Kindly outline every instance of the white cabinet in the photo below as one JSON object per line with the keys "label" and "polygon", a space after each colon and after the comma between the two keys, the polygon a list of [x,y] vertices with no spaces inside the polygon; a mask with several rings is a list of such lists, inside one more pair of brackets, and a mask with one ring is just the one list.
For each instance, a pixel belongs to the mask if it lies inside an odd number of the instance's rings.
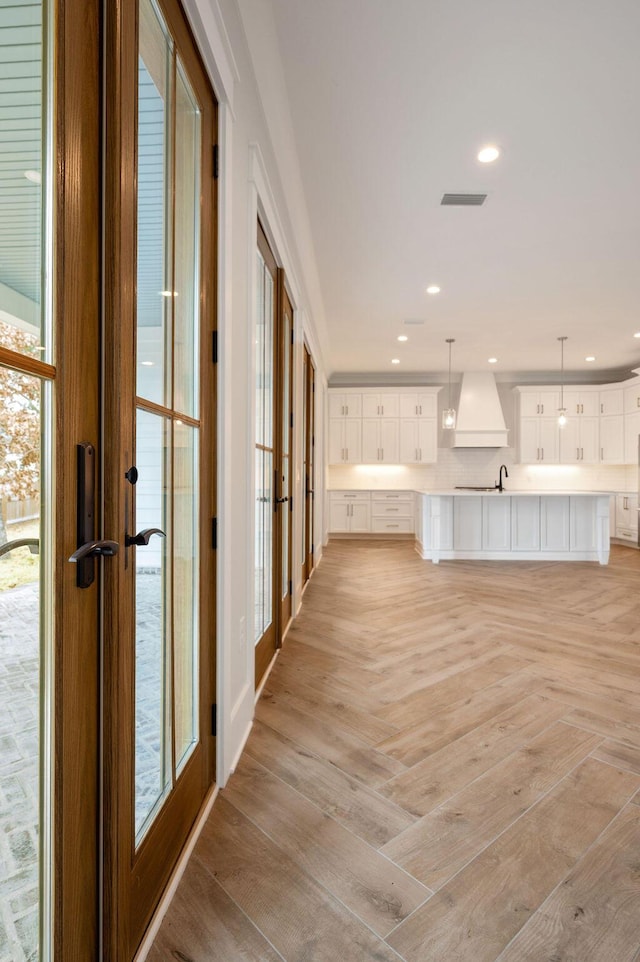
{"label": "white cabinet", "polygon": [[560,392],[556,389],[538,389],[532,390],[520,389],[520,415],[522,418],[527,417],[557,417],[560,401]]}
{"label": "white cabinet", "polygon": [[624,417],[620,415],[613,415],[601,416],[599,425],[600,435],[600,463],[615,464],[624,464]]}
{"label": "white cabinet", "polygon": [[397,419],[369,418],[362,418],[362,454],[361,459],[362,463],[390,463],[397,464],[399,460],[399,423]]}
{"label": "white cabinet", "polygon": [[599,414],[605,416],[622,415],[624,412],[624,393],[622,388],[616,388],[599,392]]}
{"label": "white cabinet", "polygon": [[330,419],[343,418],[360,418],[362,415],[362,395],[359,393],[354,393],[336,392],[331,389],[328,393],[329,397],[329,415]]}
{"label": "white cabinet", "polygon": [[624,414],[630,414],[640,411],[640,383],[635,384],[624,389]]}
{"label": "white cabinet", "polygon": [[638,496],[634,494],[624,493],[616,495],[615,500],[615,526],[612,532],[616,538],[638,544]]}
{"label": "white cabinet", "polygon": [[410,491],[371,491],[372,501],[372,518],[371,529],[373,533],[396,534],[413,534],[415,529],[414,494]]}
{"label": "white cabinet", "polygon": [[565,464],[580,463],[597,463],[599,459],[599,419],[595,417],[590,417],[579,415],[568,415],[566,424],[560,430],[560,462]]}
{"label": "white cabinet", "polygon": [[482,497],[476,496],[454,497],[453,512],[453,549],[460,551],[476,551],[481,550],[483,529],[482,520]]}
{"label": "white cabinet", "polygon": [[625,414],[624,421],[624,460],[626,464],[638,464],[639,460],[640,415],[640,411]]}
{"label": "white cabinet", "polygon": [[417,463],[434,463],[437,459],[437,419],[402,418],[399,423],[399,445],[400,449],[399,460],[400,464]]}
{"label": "white cabinet", "polygon": [[570,497],[558,496],[540,499],[540,546],[542,551],[557,552],[569,552],[570,540]]}
{"label": "white cabinet", "polygon": [[597,516],[595,508],[595,498],[583,497],[571,499],[570,508],[570,551],[594,551],[597,547]]}
{"label": "white cabinet", "polygon": [[488,551],[511,551],[511,498],[505,498],[498,494],[482,498],[482,549]]}
{"label": "white cabinet", "polygon": [[576,391],[572,390],[564,390],[563,395],[563,399],[564,407],[568,417],[597,417],[599,413],[599,391],[596,389],[589,391],[582,389]]}
{"label": "white cabinet", "polygon": [[521,496],[512,499],[511,518],[511,548],[513,552],[528,551],[540,551],[540,498],[536,496]]}
{"label": "white cabinet", "polygon": [[331,491],[330,496],[330,510],[329,525],[331,533],[369,533],[371,529],[371,500],[369,491],[348,492],[344,491]]}
{"label": "white cabinet", "polygon": [[401,394],[399,399],[400,403],[400,409],[399,413],[401,418],[412,418],[416,417],[425,418],[437,418],[437,393],[418,393],[414,394]]}
{"label": "white cabinet", "polygon": [[520,422],[520,462],[525,463],[559,463],[559,429],[557,418],[540,418],[522,418]]}
{"label": "white cabinet", "polygon": [[375,393],[362,393],[362,418],[369,418],[382,417],[397,418],[399,415],[399,398],[398,394]]}
{"label": "white cabinet", "polygon": [[329,463],[333,464],[346,463],[353,464],[360,463],[362,459],[362,420],[353,418],[331,418],[329,424]]}

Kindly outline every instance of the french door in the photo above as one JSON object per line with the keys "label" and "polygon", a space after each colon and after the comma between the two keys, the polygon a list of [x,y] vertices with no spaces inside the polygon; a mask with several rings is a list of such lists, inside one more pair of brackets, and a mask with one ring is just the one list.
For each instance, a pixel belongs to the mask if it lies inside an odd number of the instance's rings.
{"label": "french door", "polygon": [[255,450],[254,585],[255,611],[254,621],[255,659],[255,684],[259,685],[276,651],[281,646],[284,631],[292,613],[292,530],[293,400],[293,308],[286,290],[285,273],[278,267],[264,230],[258,221],[257,266],[257,301],[255,325]]}
{"label": "french door", "polygon": [[213,166],[216,104],[177,0],[134,0],[104,4],[97,0],[9,0],[0,4],[0,606],[0,796],[12,803],[0,810],[0,849],[10,855],[8,884],[0,886],[0,918],[8,941],[0,955],[40,962],[92,962],[103,948],[106,962],[131,960],[212,780],[215,756],[211,717],[215,677],[213,521],[215,514],[215,384],[213,358],[216,197]]}
{"label": "french door", "polygon": [[214,446],[216,413],[213,343],[215,324],[215,243],[216,203],[213,156],[216,139],[216,104],[178,0],[134,0],[125,4],[106,4],[106,126],[104,288],[105,294],[103,424],[104,530],[121,543],[115,563],[104,562],[103,727],[105,950],[109,960],[129,959],[138,945],[214,776],[213,706],[215,659],[214,617],[215,579],[212,530],[215,514]]}

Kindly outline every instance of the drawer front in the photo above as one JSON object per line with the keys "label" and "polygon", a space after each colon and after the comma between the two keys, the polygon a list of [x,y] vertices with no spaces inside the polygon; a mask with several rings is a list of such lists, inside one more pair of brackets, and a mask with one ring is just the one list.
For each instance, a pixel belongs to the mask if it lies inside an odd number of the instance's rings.
{"label": "drawer front", "polygon": [[630,542],[636,543],[638,538],[637,531],[635,531],[631,528],[623,527],[616,527],[615,535],[618,539],[632,541]]}
{"label": "drawer front", "polygon": [[405,518],[414,518],[414,508],[412,503],[402,501],[394,502],[376,500],[372,502],[372,513],[374,517],[389,518],[391,519],[400,517]]}
{"label": "drawer front", "polygon": [[412,491],[372,491],[372,496],[376,501],[397,502],[414,502],[414,495]]}
{"label": "drawer front", "polygon": [[332,501],[352,502],[356,501],[363,502],[363,501],[368,502],[372,499],[369,491],[336,491],[334,490],[329,492],[331,502]]}
{"label": "drawer front", "polygon": [[406,518],[398,517],[394,519],[390,518],[386,518],[374,517],[372,521],[372,531],[376,533],[389,533],[387,534],[399,533],[414,534],[414,521],[410,518]]}

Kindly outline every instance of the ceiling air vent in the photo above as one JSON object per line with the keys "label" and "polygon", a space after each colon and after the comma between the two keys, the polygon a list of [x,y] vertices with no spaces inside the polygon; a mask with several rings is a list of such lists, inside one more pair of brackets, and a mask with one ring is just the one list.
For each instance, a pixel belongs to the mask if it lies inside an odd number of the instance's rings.
{"label": "ceiling air vent", "polygon": [[488,194],[454,193],[444,193],[441,202],[441,206],[479,206],[483,204]]}
{"label": "ceiling air vent", "polygon": [[424,325],[424,322],[425,323],[423,319],[408,319],[404,320],[404,325]]}

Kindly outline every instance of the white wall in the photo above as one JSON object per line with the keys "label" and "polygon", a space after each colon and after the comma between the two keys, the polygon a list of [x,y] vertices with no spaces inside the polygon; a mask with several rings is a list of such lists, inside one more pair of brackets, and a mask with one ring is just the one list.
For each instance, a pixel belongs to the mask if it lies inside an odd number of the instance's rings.
{"label": "white wall", "polygon": [[[296,365],[294,373],[295,397],[299,398],[301,342],[306,339],[320,375],[324,377],[323,356],[326,346],[324,315],[277,44],[269,5],[259,0],[183,0],[218,100],[221,161],[219,188],[219,339],[218,408],[219,412],[217,641],[218,675],[218,783],[224,786],[250,730],[254,707],[253,588],[254,461],[253,456],[253,335],[255,279],[256,219],[259,213],[279,265],[285,268],[295,315]],[[301,505],[299,471],[295,471],[298,510],[294,511],[294,545],[300,544]],[[301,551],[294,556],[294,611],[299,601]]]}

